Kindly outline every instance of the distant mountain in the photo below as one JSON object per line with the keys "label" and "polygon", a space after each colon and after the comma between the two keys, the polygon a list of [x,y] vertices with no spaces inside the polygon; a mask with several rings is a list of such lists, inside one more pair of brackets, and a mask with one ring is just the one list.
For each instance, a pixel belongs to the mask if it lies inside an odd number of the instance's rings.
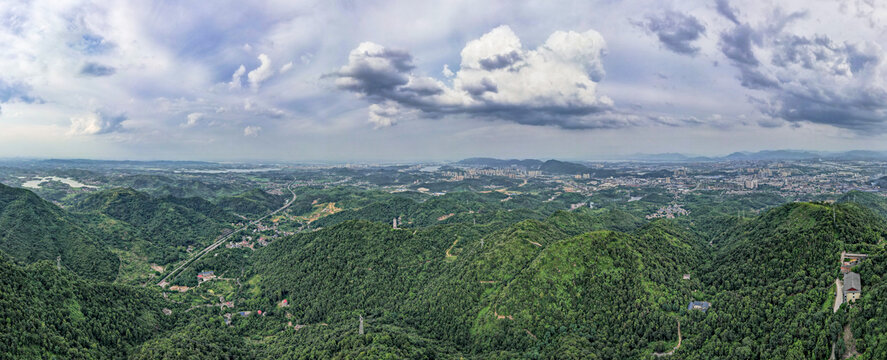
{"label": "distant mountain", "polygon": [[847,160],[887,160],[887,152],[856,150],[839,153],[826,155],[825,157],[830,159]]}
{"label": "distant mountain", "polygon": [[697,162],[720,161],[768,161],[791,160],[829,160],[833,161],[842,160],[887,160],[887,152],[861,150],[857,150],[842,152],[824,152],[801,150],[765,150],[756,152],[735,152],[723,157],[715,157],[691,156],[678,153],[648,154],[635,154],[624,157],[625,160],[675,162]]}
{"label": "distant mountain", "polygon": [[624,160],[631,160],[654,161],[662,161],[666,162],[670,161],[681,162],[690,160],[692,157],[683,154],[677,153],[662,153],[658,154],[637,154],[626,156]]}
{"label": "distant mountain", "polygon": [[725,160],[803,160],[816,159],[821,157],[820,153],[807,151],[791,150],[764,150],[766,151],[752,152],[735,152],[723,158]]}
{"label": "distant mountain", "polygon": [[538,168],[544,162],[534,159],[526,159],[522,160],[514,159],[507,160],[491,158],[477,157],[479,158],[470,158],[459,161],[456,163],[462,165],[480,166],[497,167],[495,168],[505,167],[519,166],[532,169]]}
{"label": "distant mountain", "polygon": [[117,275],[119,263],[117,256],[103,246],[94,231],[82,225],[81,221],[57,206],[42,199],[29,190],[10,187],[0,184],[0,249],[17,261],[27,264],[40,260],[56,261],[58,257],[65,267],[84,277],[103,280],[114,280]]}
{"label": "distant mountain", "polygon": [[590,169],[586,166],[581,164],[556,160],[548,160],[542,164],[539,168],[543,173],[554,174],[568,174],[572,175],[576,174],[591,173]]}

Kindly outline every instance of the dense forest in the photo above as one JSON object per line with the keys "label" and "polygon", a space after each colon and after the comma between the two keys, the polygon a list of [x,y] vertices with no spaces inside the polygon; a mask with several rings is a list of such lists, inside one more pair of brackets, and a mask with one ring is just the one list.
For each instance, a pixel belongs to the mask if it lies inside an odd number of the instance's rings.
{"label": "dense forest", "polygon": [[[259,248],[220,248],[194,262],[178,275],[186,292],[155,287],[148,277],[133,276],[149,263],[170,266],[190,255],[186,248],[206,245],[245,216],[258,217],[277,209],[289,198],[257,190],[214,198],[179,197],[122,189],[101,190],[79,198],[66,210],[21,189],[0,187],[0,340],[0,358],[55,358],[210,359],[226,358],[385,359],[651,359],[657,354],[677,359],[825,359],[834,354],[881,360],[887,353],[887,311],[881,302],[887,292],[884,240],[887,235],[886,200],[878,195],[851,192],[834,202],[791,202],[775,196],[701,194],[687,204],[693,215],[674,219],[645,219],[642,215],[673,201],[657,191],[624,193],[617,190],[600,192],[591,200],[573,194],[539,190],[523,195],[492,191],[465,191],[436,196],[415,192],[391,193],[345,187],[304,186],[283,218],[299,220],[302,227]],[[855,270],[861,275],[864,293],[859,301],[833,310],[841,251],[870,254]],[[197,272],[213,270],[219,281],[198,282]],[[711,305],[707,310],[692,309],[693,301]]]}

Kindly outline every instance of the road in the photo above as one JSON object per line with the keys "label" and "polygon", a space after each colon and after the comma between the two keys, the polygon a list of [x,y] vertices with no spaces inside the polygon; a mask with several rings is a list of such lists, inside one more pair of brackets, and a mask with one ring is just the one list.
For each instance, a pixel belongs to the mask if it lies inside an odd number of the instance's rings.
{"label": "road", "polygon": [[836,278],[835,282],[836,290],[836,298],[834,303],[833,312],[837,312],[840,306],[843,302],[843,290],[842,292],[843,285],[841,280]]}
{"label": "road", "polygon": [[293,189],[294,181],[287,186],[287,188],[292,194],[292,198],[285,203],[282,207],[269,213],[258,219],[252,221],[226,235],[220,237],[213,243],[195,254],[190,258],[174,269],[164,277],[156,284],[162,287],[168,284],[166,281],[175,275],[192,263],[198,260],[205,255],[211,252],[220,246],[236,234],[248,228],[249,226],[254,225],[267,218],[274,215],[283,210],[284,210],[294,203],[296,195]]}
{"label": "road", "polygon": [[662,353],[658,353],[654,352],[653,355],[657,357],[668,356],[669,356],[673,355],[675,351],[679,349],[681,345],[682,339],[681,331],[680,326],[680,322],[681,321],[677,320],[677,327],[678,341],[676,345],[671,351]]}

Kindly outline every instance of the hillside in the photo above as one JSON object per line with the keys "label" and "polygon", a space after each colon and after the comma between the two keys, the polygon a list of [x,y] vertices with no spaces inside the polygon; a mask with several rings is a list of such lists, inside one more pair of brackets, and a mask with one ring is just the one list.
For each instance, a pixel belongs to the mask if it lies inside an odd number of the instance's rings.
{"label": "hillside", "polygon": [[282,206],[290,197],[283,195],[272,195],[260,189],[255,189],[233,196],[219,198],[215,203],[220,207],[228,211],[241,215],[249,217],[261,216]]}
{"label": "hillside", "polygon": [[[628,234],[605,230],[572,237],[558,229],[577,231],[560,219],[558,227],[540,221],[524,221],[499,230],[486,225],[451,224],[416,230],[393,230],[388,225],[351,220],[325,229],[276,242],[254,256],[248,282],[256,285],[245,292],[255,294],[250,303],[267,309],[284,299],[298,306],[285,310],[296,321],[306,324],[341,321],[344,314],[362,314],[373,317],[377,327],[385,324],[441,342],[438,346],[480,358],[522,356],[534,353],[611,354],[603,357],[636,356],[651,351],[653,342],[665,342],[675,337],[676,323],[674,314],[689,297],[689,290],[680,284],[680,274],[693,269],[705,256],[699,241],[671,223],[660,222]],[[577,340],[591,322],[598,322],[598,331],[604,331],[597,341]],[[634,320],[614,322],[614,311]],[[571,330],[565,333],[550,332],[562,324]],[[615,310],[623,303],[637,304],[630,309]],[[626,325],[631,327],[630,335],[618,335]],[[404,319],[386,317],[391,312],[403,314]],[[633,351],[618,345],[626,342],[634,344]],[[280,309],[269,312],[280,316]]]}
{"label": "hillside", "polygon": [[18,262],[27,264],[40,260],[60,261],[67,267],[76,273],[89,278],[104,280],[114,280],[117,274],[119,262],[116,256],[99,241],[95,233],[65,211],[57,206],[39,198],[36,194],[28,190],[10,187],[0,184],[0,251],[5,252]]}
{"label": "hillside", "polygon": [[177,260],[184,256],[185,247],[207,243],[218,236],[227,227],[221,220],[233,218],[229,215],[221,214],[218,209],[199,201],[175,200],[168,198],[155,198],[150,195],[130,189],[112,189],[94,193],[80,200],[74,207],[75,211],[104,215],[132,226],[138,233],[138,237],[150,241],[152,248],[149,252],[151,262],[166,264]]}
{"label": "hillside", "polygon": [[589,168],[580,164],[555,160],[548,160],[539,166],[539,168],[543,173],[552,174],[570,174],[568,175],[589,173],[591,172]]}
{"label": "hillside", "polygon": [[172,327],[175,317],[164,315],[162,311],[164,307],[176,308],[165,301],[156,290],[85,280],[64,269],[58,270],[53,262],[41,261],[25,267],[17,266],[0,254],[0,318],[3,324],[0,334],[0,357],[9,359],[40,358],[100,358],[104,359],[125,358],[132,348]]}
{"label": "hillside", "polygon": [[813,203],[791,203],[770,210],[749,222],[736,225],[714,255],[714,259],[700,275],[706,290],[697,296],[712,303],[712,308],[706,316],[695,316],[693,322],[687,322],[686,350],[679,351],[689,359],[705,359],[729,356],[742,357],[757,354],[762,358],[826,358],[840,328],[832,314],[831,304],[835,295],[829,292],[837,276],[840,251],[868,251],[887,234],[885,223],[869,210],[852,203],[833,205]]}
{"label": "hillside", "polygon": [[878,194],[858,191],[851,191],[840,197],[837,202],[840,203],[852,202],[858,204],[874,211],[874,212],[887,219],[887,198]]}

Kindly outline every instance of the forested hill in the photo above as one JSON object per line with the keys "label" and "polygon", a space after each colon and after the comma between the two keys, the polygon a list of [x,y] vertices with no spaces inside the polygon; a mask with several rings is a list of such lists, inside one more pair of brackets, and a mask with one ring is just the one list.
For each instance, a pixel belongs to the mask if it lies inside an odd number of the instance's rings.
{"label": "forested hill", "polygon": [[192,199],[156,198],[148,194],[130,189],[119,188],[93,193],[77,202],[72,210],[83,213],[103,215],[130,226],[138,238],[150,241],[151,248],[149,251],[152,262],[169,263],[177,260],[184,256],[184,248],[190,245],[197,246],[208,243],[221,234],[227,226],[226,221],[233,221],[234,216],[226,213],[221,209],[204,201]]}
{"label": "forested hill", "polygon": [[[256,226],[241,235],[269,239],[266,246],[241,246],[233,241],[192,262],[178,275],[189,282],[160,290],[152,261],[168,266],[186,254],[186,246],[211,240],[232,221],[242,221],[231,211],[238,207],[245,212],[275,209],[286,197],[255,191],[227,200],[157,197],[129,189],[103,190],[84,196],[70,214],[24,189],[0,188],[0,358],[55,358],[214,359],[220,358],[367,359],[828,359],[831,354],[859,353],[862,360],[884,359],[887,352],[887,312],[882,304],[887,293],[887,219],[878,214],[883,198],[851,193],[836,202],[795,202],[772,207],[752,216],[729,213],[702,201],[686,207],[693,211],[676,219],[645,219],[641,214],[656,206],[636,201],[591,208],[574,194],[539,193],[525,198],[504,192],[456,192],[441,196],[412,193],[358,192],[345,188],[298,188],[296,202],[279,216],[305,221],[272,238]],[[852,307],[844,304],[833,311],[840,253],[846,251],[871,255],[853,270],[861,275],[863,295]],[[774,200],[745,198],[755,210]],[[211,281],[197,280],[197,272],[214,270]],[[692,301],[709,303],[707,311],[691,309]],[[145,288],[119,284],[145,284]]]}
{"label": "forested hill", "polygon": [[261,216],[282,206],[285,201],[290,197],[287,195],[276,195],[270,194],[260,189],[254,189],[234,196],[222,197],[217,200],[218,206],[232,212],[245,216]]}
{"label": "forested hill", "polygon": [[136,346],[169,329],[174,325],[175,315],[168,316],[163,313],[164,307],[179,309],[164,301],[159,291],[83,279],[65,269],[57,270],[54,262],[42,261],[23,267],[13,264],[0,252],[0,359],[124,359]]}
{"label": "forested hill", "polygon": [[[590,220],[579,215],[565,213],[552,218],[557,224],[528,220],[503,228],[462,224],[441,225],[423,229],[396,230],[379,223],[351,221],[273,243],[254,257],[249,282],[256,285],[247,291],[258,295],[249,301],[257,307],[272,308],[270,315],[284,315],[272,306],[285,299],[296,305],[284,312],[300,323],[335,323],[350,314],[363,314],[374,319],[375,326],[386,324],[436,340],[435,345],[478,358],[570,355],[580,358],[599,353],[601,358],[636,357],[650,353],[675,337],[678,311],[691,299],[689,285],[681,283],[681,274],[694,270],[705,259],[704,244],[693,235],[665,220],[628,234],[605,230],[572,237],[569,216]],[[283,353],[292,354],[308,349],[289,348],[282,343]],[[580,334],[599,333],[591,343]],[[386,314],[401,314],[401,321]]]}
{"label": "forested hill", "polygon": [[884,197],[877,194],[858,191],[852,191],[845,194],[838,199],[838,203],[852,202],[867,208],[882,216],[887,221],[887,198]]}
{"label": "forested hill", "polygon": [[818,203],[791,203],[773,209],[746,223],[736,225],[714,253],[714,260],[699,273],[705,287],[700,294],[713,304],[707,317],[696,316],[686,323],[686,351],[680,351],[689,359],[734,358],[752,358],[757,354],[760,358],[819,359],[828,358],[832,345],[840,335],[841,319],[833,316],[834,282],[837,276],[841,251],[870,253],[881,250],[880,243],[887,233],[885,222],[870,210],[853,203],[831,205]]}
{"label": "forested hill", "polygon": [[40,198],[29,190],[10,187],[0,184],[0,250],[6,253],[20,263],[28,264],[38,260],[50,260],[54,262],[59,259],[70,269],[76,273],[89,278],[111,281],[115,279],[117,275],[119,260],[107,247],[103,246],[96,235],[75,218],[59,207]]}

